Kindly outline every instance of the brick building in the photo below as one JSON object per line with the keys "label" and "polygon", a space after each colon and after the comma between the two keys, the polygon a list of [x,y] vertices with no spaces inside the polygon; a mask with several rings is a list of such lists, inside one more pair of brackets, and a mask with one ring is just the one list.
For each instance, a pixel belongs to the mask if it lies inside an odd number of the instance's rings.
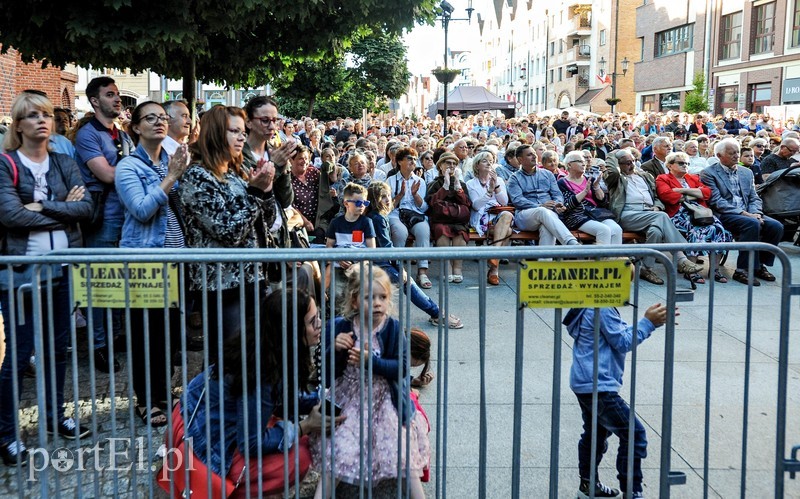
{"label": "brick building", "polygon": [[24,63],[19,52],[11,47],[7,53],[0,55],[0,116],[10,115],[12,101],[17,94],[26,89],[36,89],[46,92],[51,101],[57,106],[74,108],[75,98],[75,85],[78,81],[77,72],[70,69],[63,70],[57,67],[49,67],[42,69],[40,63],[36,62],[29,64]]}

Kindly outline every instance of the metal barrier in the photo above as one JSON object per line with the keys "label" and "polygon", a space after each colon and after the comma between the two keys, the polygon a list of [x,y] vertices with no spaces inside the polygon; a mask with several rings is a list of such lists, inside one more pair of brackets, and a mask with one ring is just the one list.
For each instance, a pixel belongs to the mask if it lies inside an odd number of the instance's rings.
{"label": "metal barrier", "polygon": [[[315,260],[320,262],[400,260],[398,266],[411,276],[411,260],[428,259],[440,265],[436,294],[445,318],[451,313],[462,315],[474,325],[461,330],[448,330],[446,318],[431,335],[435,382],[419,396],[430,420],[430,482],[422,486],[427,497],[542,497],[547,482],[550,497],[573,496],[578,483],[574,445],[581,431],[575,398],[563,395],[569,363],[564,360],[562,309],[529,309],[519,301],[525,261],[654,257],[667,270],[665,287],[641,286],[637,276],[632,283],[631,311],[623,310],[623,319],[635,326],[649,303],[664,299],[669,313],[663,335],[655,333],[642,354],[633,340],[623,393],[632,411],[647,423],[652,455],[645,460],[646,495],[669,497],[673,485],[681,496],[788,495],[800,493],[796,482],[786,482],[785,473],[800,471],[791,443],[800,443],[798,427],[785,423],[800,407],[790,370],[790,300],[800,287],[792,284],[791,265],[786,253],[769,245],[739,243],[722,245],[696,244],[695,249],[751,251],[767,251],[775,254],[783,269],[779,286],[763,286],[758,292],[733,282],[721,287],[711,279],[693,293],[677,284],[673,263],[663,254],[686,249],[677,245],[553,247],[361,250],[173,251],[76,250],[35,258],[1,258],[0,265],[32,264],[43,280],[42,293],[2,292],[10,307],[4,311],[8,358],[16,359],[14,340],[27,306],[31,307],[36,369],[35,400],[15,373],[12,378],[17,438],[36,443],[29,464],[0,468],[0,495],[83,496],[154,496],[161,493],[153,478],[163,463],[165,432],[141,423],[134,410],[133,371],[162,362],[167,373],[177,366],[180,379],[169,378],[167,393],[185,394],[194,376],[214,364],[225,373],[224,338],[212,331],[230,329],[232,318],[243,325],[252,314],[255,323],[238,338],[244,403],[255,402],[255,428],[265,428],[272,414],[262,412],[264,380],[255,375],[255,389],[249,388],[247,372],[261,373],[261,336],[247,336],[275,318],[261,311],[263,287],[258,284],[223,299],[239,303],[230,317],[215,312],[213,324],[202,321],[202,352],[189,352],[186,313],[192,294],[186,291],[188,265],[198,265],[202,281],[220,288],[223,264],[244,272],[248,265]],[[100,375],[70,319],[66,411],[92,430],[92,436],[71,443],[46,434],[59,421],[38,416],[57,398],[45,388],[57,382],[54,339],[59,324],[43,319],[54,315],[58,289],[54,280],[63,262],[73,267],[91,265],[122,269],[118,275],[83,274],[85,286],[120,278],[125,320],[125,370]],[[298,449],[300,431],[287,431],[288,421],[299,421],[302,401],[289,395],[298,392],[298,355],[306,323],[286,322],[287,311],[298,309],[298,293],[280,293],[282,389],[279,418]],[[358,442],[368,442],[356,465],[370,469],[374,459],[373,411],[386,388],[374,390],[376,377],[386,378],[381,366],[358,364]],[[322,294],[319,306],[323,328],[321,339],[320,381],[334,401],[348,386],[337,382],[334,338],[326,333],[340,297]],[[425,316],[412,307],[410,292],[398,292],[394,300],[401,333],[397,340],[396,384],[404,386],[412,369],[408,331]],[[379,492],[412,498],[412,481],[373,482],[373,473],[361,473],[359,481],[333,490],[324,478],[323,494],[369,496]],[[401,421],[410,401],[402,390],[397,405],[394,476],[410,476],[412,433]],[[306,496],[314,489],[290,488],[289,481],[300,482],[301,453],[281,447],[283,480],[280,494]],[[223,376],[199,377],[206,441],[211,441],[212,392],[231,390]],[[375,267],[367,267],[360,277],[360,321],[371,330]],[[459,287],[446,281],[447,259],[477,260],[477,270]],[[512,266],[501,273],[506,285],[488,291],[485,279],[487,257],[511,259]],[[169,305],[160,312],[143,315],[130,306],[138,286]],[[596,471],[605,471],[604,483],[616,484],[609,473],[613,466],[596,465],[598,442],[592,440],[590,481],[597,481]],[[251,483],[246,467],[238,491],[256,497],[265,485],[260,475]],[[223,305],[222,293],[194,293],[204,312]],[[245,447],[242,458],[260,468],[266,459],[260,438],[255,448]],[[150,336],[159,327],[164,330],[162,359],[151,359]],[[301,271],[296,265],[279,265],[280,283],[299,282]],[[338,437],[316,436],[321,455],[331,452],[336,463]],[[595,353],[592,428],[597,436],[598,366]],[[169,429],[178,413],[186,423],[194,420],[183,403],[180,413],[165,410]],[[683,304],[677,336],[673,313],[677,304],[694,300],[700,311]],[[165,475],[170,496],[178,495],[175,472]],[[154,405],[150,376],[145,377],[146,408]],[[633,475],[634,439],[629,440],[627,476]],[[249,412],[243,411],[243,439],[250,441]],[[88,352],[93,352],[92,316],[89,312]],[[176,336],[169,311],[181,311]],[[143,338],[143,358],[134,358],[137,338]],[[177,273],[177,287],[169,292],[170,269]],[[338,478],[323,460],[321,476]],[[716,301],[718,295],[734,300],[733,309]],[[166,432],[167,453],[179,444]],[[741,304],[746,304],[744,324],[729,322],[742,315]],[[228,448],[230,435],[221,434],[219,445]],[[696,317],[703,320],[700,326],[682,321]],[[753,384],[767,385],[770,391],[750,389]],[[327,415],[334,408],[322,403],[321,411]],[[331,289],[337,289],[337,273],[332,274]],[[600,330],[595,318],[595,352]],[[91,293],[84,306],[96,307]],[[611,449],[604,462],[609,464],[616,453]],[[508,375],[514,375],[513,391],[509,390]],[[216,411],[223,427],[226,413]],[[225,453],[218,464],[227,470]],[[70,288],[69,303],[77,301]],[[736,289],[746,296],[739,302]]]}

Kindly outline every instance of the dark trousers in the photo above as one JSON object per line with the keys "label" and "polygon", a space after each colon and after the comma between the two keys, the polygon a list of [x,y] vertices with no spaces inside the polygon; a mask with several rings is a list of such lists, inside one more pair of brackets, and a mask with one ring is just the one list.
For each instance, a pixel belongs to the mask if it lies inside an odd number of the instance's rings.
{"label": "dark trousers", "polygon": [[[598,392],[596,464],[598,467],[608,447],[608,438],[612,433],[619,438],[619,446],[616,463],[619,483],[622,490],[626,490],[628,479],[627,471],[628,463],[628,430],[631,415],[630,406],[615,392]],[[581,407],[584,430],[578,445],[579,469],[580,477],[587,480],[590,478],[592,430],[592,394],[575,394]],[[645,428],[634,414],[634,445],[633,478],[632,491],[637,492],[642,491],[642,482],[643,476],[640,462],[647,456],[647,442]]]}
{"label": "dark trousers", "polygon": [[[751,217],[735,214],[720,214],[719,218],[725,228],[734,234],[735,239],[739,242],[761,242],[778,245],[783,235],[783,225],[776,220],[767,216],[763,216],[763,224]],[[770,252],[755,252],[754,267],[757,271],[761,265],[772,266],[774,262],[774,254]],[[749,254],[745,251],[740,251],[737,260],[737,269],[744,270],[748,268]]]}
{"label": "dark trousers", "polygon": [[[66,375],[67,354],[66,350],[69,343],[69,331],[71,310],[69,300],[69,267],[64,267],[60,284],[54,286],[52,291],[53,301],[52,306],[53,316],[49,318],[46,284],[42,285],[42,300],[43,352],[37,352],[44,364],[46,410],[47,426],[52,427],[54,414],[59,422],[64,416],[64,386]],[[23,375],[35,346],[33,311],[33,295],[29,292],[24,293],[24,324],[20,324],[22,317],[15,315],[12,321],[12,314],[18,313],[18,302],[12,311],[8,291],[0,291],[0,305],[5,326],[5,357],[0,368],[0,445],[15,439],[15,423],[18,414],[14,411],[13,375],[16,371],[19,393],[23,392],[24,379]],[[53,364],[55,368],[55,387],[51,381],[53,375]],[[52,323],[53,329],[52,337],[49,327]],[[55,407],[52,401],[55,392]],[[37,376],[43,375],[37,369]]]}
{"label": "dark trousers", "polygon": [[[170,398],[171,379],[174,369],[172,365],[174,354],[181,349],[181,329],[182,309],[169,309],[169,332],[170,344],[168,350],[166,345],[167,333],[167,328],[163,309],[153,309],[131,309],[130,313],[131,325],[131,346],[132,354],[131,375],[138,406],[147,407],[147,387],[150,386],[150,406],[157,406],[167,409],[171,409],[169,404]],[[149,342],[149,349],[144,347],[146,337]],[[149,371],[146,367],[146,361],[149,362]],[[145,330],[145,319],[148,323]],[[171,364],[167,370],[167,362]]]}

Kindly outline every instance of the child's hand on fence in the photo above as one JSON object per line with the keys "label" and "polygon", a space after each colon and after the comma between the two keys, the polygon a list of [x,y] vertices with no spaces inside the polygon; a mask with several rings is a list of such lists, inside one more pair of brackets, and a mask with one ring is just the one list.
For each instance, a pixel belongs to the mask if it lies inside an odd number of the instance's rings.
{"label": "child's hand on fence", "polygon": [[335,351],[346,351],[351,349],[355,346],[355,341],[351,332],[345,333],[340,333],[336,336],[335,341]]}
{"label": "child's hand on fence", "polygon": [[[649,307],[646,311],[644,315],[647,319],[651,321],[656,327],[659,327],[666,323],[667,317],[667,310],[666,306],[661,304],[660,302]],[[678,316],[679,314],[676,307],[675,315]]]}

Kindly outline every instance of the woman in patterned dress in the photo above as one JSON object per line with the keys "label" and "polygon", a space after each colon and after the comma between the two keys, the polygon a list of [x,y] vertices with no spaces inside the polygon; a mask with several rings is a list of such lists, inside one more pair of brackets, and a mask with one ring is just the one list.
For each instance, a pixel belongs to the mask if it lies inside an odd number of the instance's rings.
{"label": "woman in patterned dress", "polygon": [[[690,160],[687,154],[682,152],[670,153],[666,158],[666,165],[670,173],[659,175],[656,180],[657,194],[664,204],[668,214],[677,228],[690,244],[697,242],[729,242],[733,240],[731,233],[724,229],[719,219],[715,215],[713,224],[705,226],[693,225],[688,211],[681,203],[686,199],[695,201],[705,207],[711,195],[710,189],[702,183],[699,177],[688,173]],[[705,279],[698,273],[685,274],[686,279],[699,284],[705,283]],[[690,247],[685,253],[690,260],[696,262],[697,256],[707,252],[697,251],[692,251]],[[727,278],[722,275],[718,266],[713,278],[718,282],[723,283],[727,282]],[[715,254],[718,264],[723,252],[719,251]]]}

